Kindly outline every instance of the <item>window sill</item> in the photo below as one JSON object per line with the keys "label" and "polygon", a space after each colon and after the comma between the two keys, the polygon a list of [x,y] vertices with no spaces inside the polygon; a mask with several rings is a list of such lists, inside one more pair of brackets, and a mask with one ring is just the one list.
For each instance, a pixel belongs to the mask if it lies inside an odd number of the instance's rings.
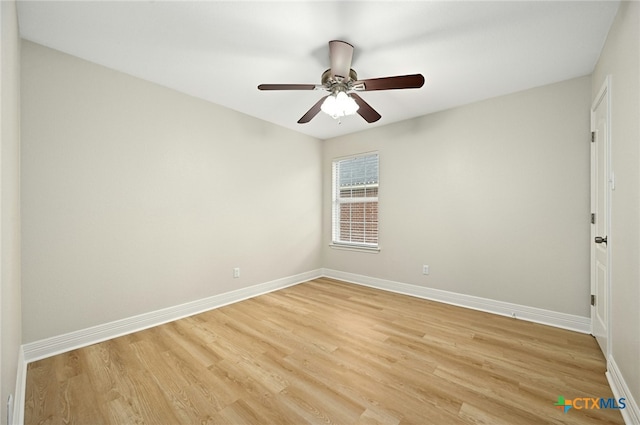
{"label": "window sill", "polygon": [[356,245],[342,244],[332,243],[328,245],[333,249],[352,251],[371,253],[377,254],[381,251],[380,247],[372,247]]}

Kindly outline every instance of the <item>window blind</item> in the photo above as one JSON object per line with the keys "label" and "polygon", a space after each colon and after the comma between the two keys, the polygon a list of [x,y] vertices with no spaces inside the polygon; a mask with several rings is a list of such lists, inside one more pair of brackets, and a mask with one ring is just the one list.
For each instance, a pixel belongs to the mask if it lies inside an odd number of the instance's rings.
{"label": "window blind", "polygon": [[332,224],[332,243],[368,247],[378,247],[378,201],[379,179],[379,162],[378,153],[340,159],[333,161],[333,201]]}

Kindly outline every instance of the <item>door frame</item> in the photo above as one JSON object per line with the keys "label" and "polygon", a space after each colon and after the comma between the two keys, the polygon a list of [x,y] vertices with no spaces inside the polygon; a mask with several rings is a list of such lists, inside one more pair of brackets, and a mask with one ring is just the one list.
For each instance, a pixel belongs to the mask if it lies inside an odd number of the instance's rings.
{"label": "door frame", "polygon": [[[595,110],[605,96],[607,101],[606,120],[607,124],[606,131],[607,146],[605,146],[606,167],[608,171],[606,205],[606,221],[604,225],[607,235],[596,235],[596,226],[591,223],[590,230],[590,294],[596,294],[595,284],[596,280],[595,259],[595,246],[594,237],[599,236],[608,236],[606,255],[607,259],[607,273],[606,286],[603,290],[605,295],[606,345],[604,352],[607,364],[611,353],[611,295],[612,261],[611,214],[611,205],[612,191],[615,189],[611,157],[612,148],[611,127],[611,75],[607,75],[592,103],[590,111],[590,125],[592,134],[596,130],[595,117]],[[590,204],[592,213],[596,211],[595,198],[595,177],[594,173],[596,153],[594,143],[590,143],[591,154],[590,175]],[[591,332],[593,334],[595,314],[595,306],[590,306]],[[602,302],[602,299],[595,302]]]}

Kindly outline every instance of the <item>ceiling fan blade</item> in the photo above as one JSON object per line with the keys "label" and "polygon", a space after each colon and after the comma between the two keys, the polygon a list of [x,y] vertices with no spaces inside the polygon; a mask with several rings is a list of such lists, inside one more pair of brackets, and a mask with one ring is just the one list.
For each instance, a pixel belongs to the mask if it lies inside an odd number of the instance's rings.
{"label": "ceiling fan blade", "polygon": [[306,112],[297,122],[300,124],[307,123],[317,115],[321,110],[321,106],[324,101],[329,95],[323,97]]}
{"label": "ceiling fan blade", "polygon": [[354,93],[348,94],[354,99],[359,106],[357,113],[365,119],[368,123],[372,123],[378,121],[382,116],[376,111],[358,95]]}
{"label": "ceiling fan blade", "polygon": [[355,84],[364,84],[364,91],[365,91],[400,89],[419,88],[424,85],[425,80],[422,74],[412,74],[410,75],[376,78],[356,81]]}
{"label": "ceiling fan blade", "polygon": [[331,69],[331,75],[334,77],[340,77],[346,81],[349,79],[354,47],[350,44],[339,40],[334,40],[329,42],[329,49]]}
{"label": "ceiling fan blade", "polygon": [[259,90],[314,90],[317,86],[313,84],[261,84],[257,86]]}

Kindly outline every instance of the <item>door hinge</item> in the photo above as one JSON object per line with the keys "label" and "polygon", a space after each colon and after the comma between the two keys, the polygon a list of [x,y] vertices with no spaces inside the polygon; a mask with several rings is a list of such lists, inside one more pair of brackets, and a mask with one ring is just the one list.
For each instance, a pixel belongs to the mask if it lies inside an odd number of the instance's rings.
{"label": "door hinge", "polygon": [[596,304],[596,296],[592,294],[590,300],[591,306],[595,306]]}
{"label": "door hinge", "polygon": [[595,141],[595,131],[592,131],[591,134],[591,142],[594,143]]}
{"label": "door hinge", "polygon": [[595,224],[596,222],[596,215],[595,213],[591,213],[591,224]]}

